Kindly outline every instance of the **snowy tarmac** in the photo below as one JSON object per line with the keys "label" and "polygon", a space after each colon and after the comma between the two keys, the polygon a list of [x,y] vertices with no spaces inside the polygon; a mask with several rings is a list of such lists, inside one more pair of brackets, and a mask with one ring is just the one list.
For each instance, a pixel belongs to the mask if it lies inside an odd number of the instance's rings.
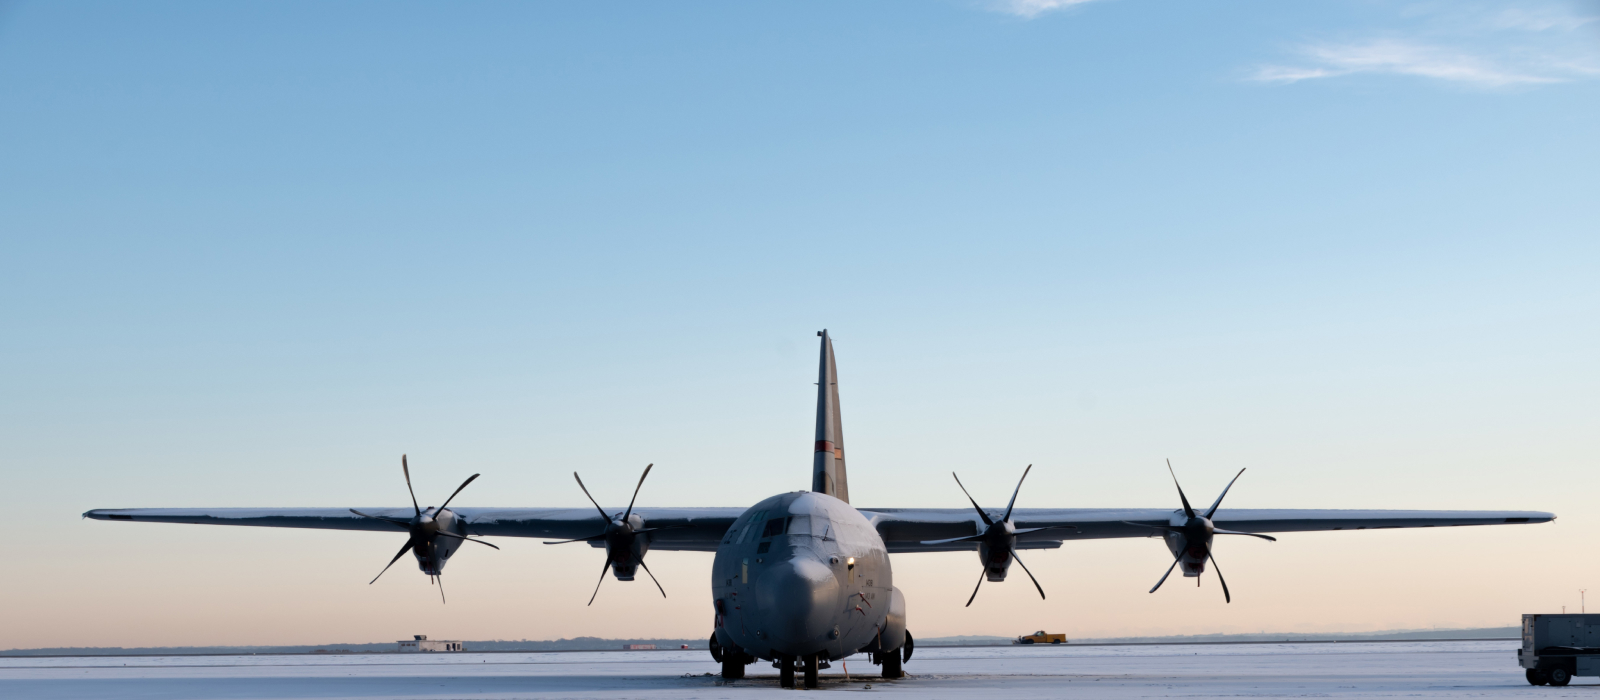
{"label": "snowy tarmac", "polygon": [[[890,683],[871,675],[876,670],[862,655],[847,660],[852,679],[847,682],[840,662],[824,673],[820,692],[881,694],[910,698],[1104,698],[1404,698],[1600,697],[1600,678],[1578,678],[1568,688],[1530,687],[1515,660],[1516,641],[1489,642],[983,647],[918,649],[906,667],[912,677]],[[768,697],[780,691],[775,670],[760,664],[750,666],[751,677],[724,686],[706,651],[665,651],[549,653],[91,657],[0,657],[0,698],[26,700],[134,698],[155,700],[316,698],[321,699],[418,698],[445,699],[648,698],[652,700]]]}

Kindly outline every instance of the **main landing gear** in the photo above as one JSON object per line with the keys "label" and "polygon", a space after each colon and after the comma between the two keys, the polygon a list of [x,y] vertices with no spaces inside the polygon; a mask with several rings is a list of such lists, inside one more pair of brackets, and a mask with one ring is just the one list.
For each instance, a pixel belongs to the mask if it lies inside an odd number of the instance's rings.
{"label": "main landing gear", "polygon": [[709,649],[714,659],[722,664],[722,677],[726,680],[737,680],[745,677],[746,665],[755,660],[740,649],[722,647],[714,633],[710,638]]}
{"label": "main landing gear", "polygon": [[892,680],[904,678],[903,663],[911,658],[914,649],[914,639],[908,630],[905,634],[905,639],[900,648],[887,652],[875,653],[871,655],[871,662],[882,665],[882,678]]}
{"label": "main landing gear", "polygon": [[886,679],[899,679],[903,677],[902,660],[899,650],[882,655],[882,677]]}

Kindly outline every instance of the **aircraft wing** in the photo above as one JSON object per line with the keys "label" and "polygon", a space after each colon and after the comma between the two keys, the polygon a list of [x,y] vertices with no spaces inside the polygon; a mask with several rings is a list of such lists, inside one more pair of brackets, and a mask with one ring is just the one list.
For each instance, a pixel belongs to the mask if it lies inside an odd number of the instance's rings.
{"label": "aircraft wing", "polygon": [[[355,515],[345,508],[147,508],[143,509],[96,509],[83,514],[88,519],[119,521],[397,532],[392,524]],[[465,519],[468,532],[472,536],[547,538],[554,540],[580,538],[602,533],[605,523],[594,509],[579,508],[515,508],[449,507],[452,512]],[[727,529],[745,508],[654,508],[636,507],[633,511],[643,517],[647,528],[664,528],[651,533],[652,550],[715,551]],[[375,516],[409,520],[414,514],[414,509],[375,507],[355,509]],[[607,511],[621,513],[623,507]]]}
{"label": "aircraft wing", "polygon": [[[1323,509],[1219,509],[1213,519],[1216,528],[1255,533],[1268,533],[1542,523],[1556,519],[1553,513],[1533,511],[1362,510]],[[1012,515],[1017,529],[1048,527],[1058,528],[1020,535],[1016,543],[1019,549],[1059,548],[1064,540],[1159,536],[1160,531],[1151,527],[1169,525],[1173,516],[1182,512],[1168,509],[1018,509]],[[922,542],[971,536],[982,532],[982,524],[973,509],[862,509],[863,513],[873,522],[891,552],[962,551],[976,549],[977,543],[949,543],[925,546]],[[1002,513],[990,512],[991,517],[998,521]]]}
{"label": "aircraft wing", "polygon": [[[1244,532],[1267,533],[1541,523],[1556,519],[1552,513],[1533,511],[1461,511],[1286,509],[1222,509],[1212,519],[1218,528]],[[395,532],[393,525],[355,515],[343,508],[178,508],[174,509],[103,509],[87,511],[83,517],[99,520]],[[1177,510],[1145,509],[1015,509],[1013,520],[1019,529],[1046,527],[1058,528],[1020,535],[1018,549],[1056,548],[1069,540],[1158,536],[1152,526],[1167,526]],[[976,543],[921,544],[925,541],[971,536],[980,532],[981,524],[972,509],[862,508],[862,513],[873,523],[891,552],[965,551],[976,548]],[[594,510],[580,508],[504,508],[464,507],[450,509],[466,520],[468,533],[475,536],[571,539],[602,533],[605,524]],[[645,519],[646,528],[664,528],[651,533],[652,550],[715,551],[727,529],[745,509],[736,507],[679,508],[639,508],[634,510]],[[356,509],[380,517],[410,519],[413,509],[376,507]]]}

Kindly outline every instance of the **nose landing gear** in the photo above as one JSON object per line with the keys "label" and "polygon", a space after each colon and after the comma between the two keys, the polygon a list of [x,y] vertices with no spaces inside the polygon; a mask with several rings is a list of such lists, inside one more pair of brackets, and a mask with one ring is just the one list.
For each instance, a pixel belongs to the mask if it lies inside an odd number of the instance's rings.
{"label": "nose landing gear", "polygon": [[773,664],[779,668],[779,683],[781,688],[795,688],[796,672],[798,669],[802,676],[802,680],[804,688],[813,689],[819,687],[819,681],[818,674],[824,663],[820,654],[809,654],[798,657],[782,657]]}
{"label": "nose landing gear", "polygon": [[779,677],[780,687],[785,688],[794,688],[795,682],[795,659],[786,657],[779,660]]}

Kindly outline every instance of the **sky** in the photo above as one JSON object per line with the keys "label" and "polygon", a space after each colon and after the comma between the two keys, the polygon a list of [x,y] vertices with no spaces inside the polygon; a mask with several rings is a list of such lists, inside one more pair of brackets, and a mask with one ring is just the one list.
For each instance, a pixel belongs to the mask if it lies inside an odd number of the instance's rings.
{"label": "sky", "polygon": [[655,463],[641,506],[740,506],[810,485],[817,330],[834,336],[855,505],[963,508],[955,471],[979,501],[997,508],[1032,463],[1018,507],[1178,507],[1165,459],[1196,501],[1208,501],[1243,467],[1230,507],[1547,510],[1560,518],[1545,526],[1306,534],[1217,543],[1234,600],[1226,605],[1213,576],[1147,593],[1171,559],[1158,540],[1088,541],[1026,556],[1048,599],[1017,575],[961,607],[981,568],[973,553],[894,555],[915,636],[1063,631],[1073,637],[1516,625],[1520,613],[1575,609],[1600,572],[1591,552],[1597,470],[1600,219],[1600,4],[1555,2],[924,1],[859,3],[14,3],[0,5],[0,480],[12,516],[0,600],[0,647],[357,643],[406,638],[702,637],[711,634],[710,554],[652,552],[666,600],[646,581],[606,582],[587,608],[602,552],[505,538],[450,560],[447,606],[408,560],[367,585],[402,542],[400,534],[120,524],[80,519],[92,507],[402,506],[401,453],[425,502],[481,471],[457,506],[582,506],[575,470],[605,504],[623,504],[643,465]]}

